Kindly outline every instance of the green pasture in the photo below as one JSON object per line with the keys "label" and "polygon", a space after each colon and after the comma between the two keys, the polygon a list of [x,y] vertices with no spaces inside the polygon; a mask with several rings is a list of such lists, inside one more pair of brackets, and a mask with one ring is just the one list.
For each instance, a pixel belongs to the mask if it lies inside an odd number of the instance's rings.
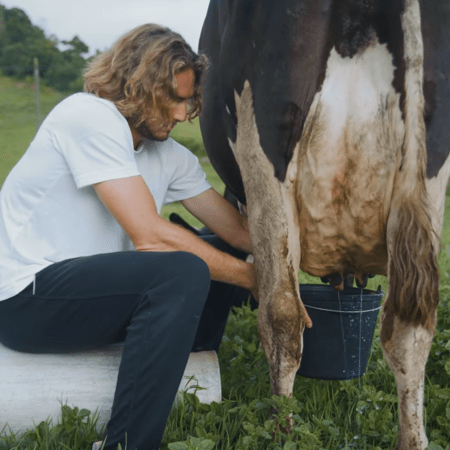
{"label": "green pasture", "polygon": [[[20,158],[34,137],[36,132],[35,97],[33,80],[29,79],[19,81],[9,78],[0,76],[0,187],[8,173]],[[206,156],[197,119],[192,123],[186,122],[177,126],[172,133],[172,137],[192,150],[200,159]],[[41,120],[45,117],[52,108],[66,96],[42,85],[40,91],[40,98]],[[212,181],[219,180],[216,174],[211,172]]]}
{"label": "green pasture", "polygon": [[[194,394],[195,384],[178,405],[172,409],[161,449],[180,450],[263,450],[268,449],[299,450],[395,450],[398,405],[394,378],[383,357],[379,341],[379,325],[376,329],[367,371],[362,378],[349,381],[323,381],[297,377],[294,389],[294,397],[290,399],[273,397],[270,392],[268,365],[259,341],[256,324],[257,312],[245,307],[235,310],[230,316],[219,355],[223,394],[223,402],[209,405],[200,404]],[[425,387],[425,419],[427,434],[430,441],[429,450],[450,450],[450,317],[448,313],[450,297],[450,223],[444,223],[443,243],[439,261],[441,278],[438,328],[429,357]],[[83,409],[83,405],[62,405],[62,419],[58,424],[48,421],[37,424],[22,436],[16,436],[0,423],[0,450],[88,450],[94,440],[100,439],[101,435],[96,429],[96,413]],[[0,77],[0,186],[9,171],[25,150],[35,133],[34,110],[34,94],[30,86]],[[197,122],[179,126],[173,133],[175,138],[194,150],[199,156],[211,183],[219,191],[223,190],[223,185],[205,157]],[[291,435],[286,435],[269,416],[269,410],[274,406],[278,409],[280,424],[291,411],[295,422]],[[43,87],[41,94],[42,109],[45,113],[64,96]],[[179,212],[194,225],[201,226],[182,212],[183,208],[177,204],[164,208],[163,214],[166,219],[171,211]],[[368,288],[375,289],[380,284],[386,289],[385,277],[375,277]],[[300,273],[300,282],[321,282]],[[447,203],[446,218],[450,215]]]}
{"label": "green pasture", "polygon": [[[22,155],[35,135],[36,127],[35,108],[33,83],[30,81],[18,81],[4,77],[0,77],[0,187],[6,176]],[[43,86],[40,91],[41,109],[41,116],[44,117],[53,107],[57,103],[63,98],[63,95]]]}

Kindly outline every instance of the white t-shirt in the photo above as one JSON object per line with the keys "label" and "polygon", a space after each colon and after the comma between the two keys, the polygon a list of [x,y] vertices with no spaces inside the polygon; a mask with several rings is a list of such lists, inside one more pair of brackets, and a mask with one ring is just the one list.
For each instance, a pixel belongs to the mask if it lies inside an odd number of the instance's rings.
{"label": "white t-shirt", "polygon": [[135,249],[128,236],[99,200],[92,185],[103,181],[141,175],[155,198],[158,213],[163,205],[195,196],[211,188],[196,157],[188,150],[171,139],[163,142],[145,141],[138,151],[134,151],[131,132],[127,122],[112,102],[98,98],[92,94],[78,93],[67,98],[53,109],[42,124],[35,138],[21,159],[7,177],[0,192],[0,301],[16,295],[32,282],[36,273],[53,263],[76,257]]}

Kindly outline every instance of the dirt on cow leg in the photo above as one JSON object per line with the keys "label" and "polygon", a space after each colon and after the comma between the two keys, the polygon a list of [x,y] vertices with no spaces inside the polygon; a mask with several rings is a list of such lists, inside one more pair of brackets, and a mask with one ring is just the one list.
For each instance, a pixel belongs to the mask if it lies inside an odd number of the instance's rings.
{"label": "dirt on cow leg", "polygon": [[292,159],[293,163],[289,167],[285,183],[280,182],[274,175],[273,167],[260,145],[260,140],[253,107],[253,97],[250,84],[247,80],[240,95],[235,91],[236,110],[239,123],[235,148],[235,155],[241,171],[247,199],[249,226],[258,280],[259,301],[258,318],[258,328],[261,342],[270,366],[271,381],[273,394],[291,397],[296,373],[300,364],[302,349],[302,336],[307,316],[300,299],[298,279],[298,269],[300,265],[300,248],[295,185],[296,175],[296,153]]}
{"label": "dirt on cow leg", "polygon": [[423,403],[425,372],[425,367],[434,334],[434,327],[431,329],[406,323],[389,311],[389,298],[383,309],[381,320],[381,343],[385,357],[396,379],[399,405],[399,432],[396,450],[425,450],[428,444],[423,422]]}
{"label": "dirt on cow leg", "polygon": [[295,297],[295,293],[286,292],[286,289],[280,286],[280,290],[284,291],[282,295],[276,295],[260,303],[258,314],[258,328],[262,345],[269,363],[272,391],[273,395],[290,397],[292,396],[295,377],[300,364],[302,352],[302,336],[305,325],[301,317],[301,311],[299,300]]}

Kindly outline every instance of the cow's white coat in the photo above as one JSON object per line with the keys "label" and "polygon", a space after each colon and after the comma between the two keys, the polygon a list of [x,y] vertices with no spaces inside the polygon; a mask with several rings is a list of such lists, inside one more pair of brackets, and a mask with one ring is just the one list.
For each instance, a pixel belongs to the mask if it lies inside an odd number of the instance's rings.
{"label": "cow's white coat", "polygon": [[325,79],[321,91],[317,94],[324,108],[327,112],[329,135],[333,142],[343,134],[350,120],[356,129],[371,124],[388,97],[396,95],[392,83],[394,76],[394,68],[391,55],[388,50],[386,44],[381,44],[374,38],[373,44],[352,58],[340,56],[333,47],[328,59]]}
{"label": "cow's white coat", "polygon": [[304,133],[300,142],[300,151],[298,183],[302,250],[301,269],[307,272],[320,277],[333,273],[352,272],[360,276],[364,273],[385,273],[386,258],[385,229],[396,174],[401,156],[401,147],[404,134],[404,125],[399,105],[399,95],[393,88],[394,69],[392,58],[385,45],[381,45],[374,37],[373,42],[363,51],[352,58],[343,58],[333,48],[328,59],[325,79],[321,90],[316,94],[306,120]]}

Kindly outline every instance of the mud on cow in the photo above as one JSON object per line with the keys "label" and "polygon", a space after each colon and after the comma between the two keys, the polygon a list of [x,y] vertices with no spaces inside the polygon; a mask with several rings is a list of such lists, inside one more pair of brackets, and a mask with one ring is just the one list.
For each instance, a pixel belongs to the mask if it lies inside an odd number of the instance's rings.
{"label": "mud on cow", "polygon": [[399,432],[397,450],[425,449],[427,445],[422,412],[425,366],[435,329],[439,278],[437,262],[443,218],[445,191],[450,171],[449,98],[450,1],[442,0],[211,0],[199,47],[212,61],[204,87],[205,99],[200,123],[210,160],[234,196],[247,207],[260,295],[258,324],[261,341],[269,362],[273,394],[292,396],[295,375],[302,358],[302,335],[306,322],[297,280],[298,269],[318,277],[334,277],[340,290],[348,273],[354,274],[358,285],[364,286],[369,273],[388,275],[388,290],[381,316],[381,341],[384,354],[396,378],[399,400]]}

